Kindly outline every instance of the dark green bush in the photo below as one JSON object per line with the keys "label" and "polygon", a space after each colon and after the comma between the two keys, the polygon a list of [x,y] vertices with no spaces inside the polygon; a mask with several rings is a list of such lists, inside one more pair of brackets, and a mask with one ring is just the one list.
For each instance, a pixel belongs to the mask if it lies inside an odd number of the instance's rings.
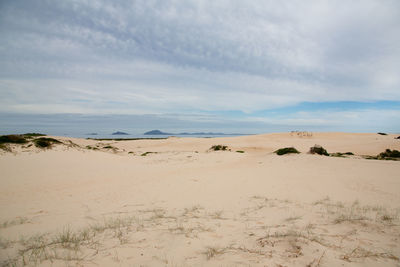
{"label": "dark green bush", "polygon": [[396,150],[394,150],[386,149],[385,152],[380,153],[378,156],[378,158],[384,159],[387,158],[400,158],[400,151]]}
{"label": "dark green bush", "polygon": [[297,154],[300,153],[298,150],[293,147],[285,147],[287,148],[282,148],[275,151],[273,152],[276,153],[278,155],[282,155],[286,154],[295,153]]}
{"label": "dark green bush", "polygon": [[39,137],[41,138],[34,139],[33,141],[36,147],[43,148],[49,148],[54,144],[59,144],[63,143],[58,140],[53,138]]}
{"label": "dark green bush", "polygon": [[377,134],[382,135],[387,135],[387,134],[382,132],[378,132]]}
{"label": "dark green bush", "polygon": [[0,136],[0,144],[11,143],[20,144],[24,144],[28,142],[28,140],[22,136],[20,135],[4,135]]}
{"label": "dark green bush", "polygon": [[221,151],[219,150],[225,151],[229,148],[228,147],[224,145],[214,145],[209,149],[215,151]]}
{"label": "dark green bush", "polygon": [[317,154],[322,155],[329,156],[329,155],[326,149],[325,150],[322,146],[318,145],[313,145],[315,146],[311,147],[309,153],[312,154]]}

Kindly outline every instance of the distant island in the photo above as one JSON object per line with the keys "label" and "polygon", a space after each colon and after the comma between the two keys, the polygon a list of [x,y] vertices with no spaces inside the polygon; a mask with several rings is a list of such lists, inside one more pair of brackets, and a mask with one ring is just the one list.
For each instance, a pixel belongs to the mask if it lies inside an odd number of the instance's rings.
{"label": "distant island", "polygon": [[118,131],[113,133],[111,134],[113,135],[129,135],[129,134],[124,132]]}
{"label": "distant island", "polygon": [[152,131],[145,132],[144,135],[227,135],[223,133],[203,132],[189,133],[188,132],[176,133],[169,133],[163,132],[159,130],[150,130]]}
{"label": "distant island", "polygon": [[168,133],[166,133],[159,130],[150,130],[152,131],[145,132],[144,135],[172,135],[174,134]]}
{"label": "distant island", "polygon": [[99,135],[96,133],[89,133],[86,135]]}

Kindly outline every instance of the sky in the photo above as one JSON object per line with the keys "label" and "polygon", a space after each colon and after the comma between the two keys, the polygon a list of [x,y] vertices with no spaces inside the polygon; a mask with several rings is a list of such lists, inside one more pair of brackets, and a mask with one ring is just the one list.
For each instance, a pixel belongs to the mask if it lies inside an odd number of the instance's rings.
{"label": "sky", "polygon": [[30,130],[57,132],[80,131],[85,132],[129,129],[134,132],[161,128],[166,131],[220,131],[250,133],[274,132],[294,130],[368,132],[400,132],[400,0],[356,0],[352,1],[326,0],[261,1],[221,0],[136,0],[112,1],[92,0],[36,1],[0,0],[0,133]]}

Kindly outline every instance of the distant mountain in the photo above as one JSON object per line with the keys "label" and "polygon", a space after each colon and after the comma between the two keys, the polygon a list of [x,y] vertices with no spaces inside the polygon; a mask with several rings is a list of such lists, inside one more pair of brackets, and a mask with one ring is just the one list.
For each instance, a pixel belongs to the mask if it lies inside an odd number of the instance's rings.
{"label": "distant mountain", "polygon": [[89,133],[86,135],[99,135],[96,133]]}
{"label": "distant mountain", "polygon": [[146,135],[198,135],[228,135],[223,133],[204,132],[188,133],[189,132],[175,133],[166,133],[159,130],[152,130],[147,132],[143,134]]}
{"label": "distant mountain", "polygon": [[124,132],[118,131],[113,133],[111,134],[113,135],[129,135],[129,134]]}
{"label": "distant mountain", "polygon": [[159,130],[150,130],[152,131],[145,132],[144,135],[173,135],[170,133],[166,133]]}
{"label": "distant mountain", "polygon": [[226,135],[223,133],[216,133],[210,132],[206,133],[204,132],[190,133],[185,132],[177,134],[180,135]]}

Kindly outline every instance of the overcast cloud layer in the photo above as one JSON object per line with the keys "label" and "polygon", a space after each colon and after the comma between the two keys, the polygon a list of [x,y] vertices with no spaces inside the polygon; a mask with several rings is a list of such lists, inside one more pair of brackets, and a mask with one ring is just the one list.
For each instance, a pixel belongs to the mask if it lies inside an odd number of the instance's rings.
{"label": "overcast cloud layer", "polygon": [[[279,114],[274,118],[259,115],[260,111],[293,106],[305,102],[337,102],[339,108],[342,101],[371,102],[394,101],[398,105],[387,109],[381,107],[353,111],[357,114],[383,115],[382,120],[395,125],[400,132],[400,44],[400,0],[325,1],[321,0],[309,1],[201,1],[197,0],[123,1],[39,1],[2,0],[0,4],[0,112],[53,114],[61,113],[102,114],[186,114],[197,114],[190,119],[196,120],[204,113],[222,120],[224,116],[211,115],[223,111],[235,111],[249,115],[233,119],[271,123],[284,120],[291,126],[304,120],[305,125],[337,122],[322,113],[321,117],[311,111]],[[345,111],[337,110],[338,117]]]}

